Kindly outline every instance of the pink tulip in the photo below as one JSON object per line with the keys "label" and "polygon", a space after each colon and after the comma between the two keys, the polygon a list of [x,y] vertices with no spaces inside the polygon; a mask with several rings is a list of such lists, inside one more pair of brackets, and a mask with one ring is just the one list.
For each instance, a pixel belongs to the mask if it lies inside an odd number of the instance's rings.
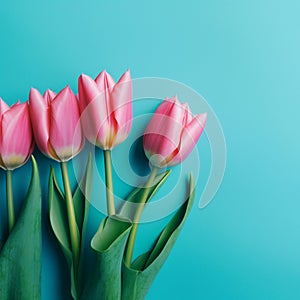
{"label": "pink tulip", "polygon": [[161,105],[157,109],[145,131],[143,142],[146,155],[154,166],[162,168],[163,167],[176,165],[182,162],[188,156],[195,146],[201,135],[206,123],[206,113],[193,116],[191,113],[187,104],[181,104],[176,97],[169,99],[165,99]]}
{"label": "pink tulip", "polygon": [[80,113],[77,99],[68,85],[56,95],[53,91],[47,90],[43,97],[38,90],[31,88],[29,98],[29,106],[35,140],[38,147],[45,155],[60,162],[68,161],[73,157],[80,152],[84,144],[84,138],[80,123]]}
{"label": "pink tulip", "polygon": [[130,131],[132,123],[132,82],[129,70],[128,69],[122,76],[116,84],[111,76],[105,71],[101,72],[95,80],[86,75],[82,74],[78,80],[79,103],[82,116],[81,119],[85,135],[90,142],[105,150],[109,150],[121,143],[126,139]]}
{"label": "pink tulip", "polygon": [[34,146],[31,123],[29,114],[28,103],[17,103],[10,107],[0,98],[0,167],[6,170],[12,170],[21,166],[26,163],[32,153]]}

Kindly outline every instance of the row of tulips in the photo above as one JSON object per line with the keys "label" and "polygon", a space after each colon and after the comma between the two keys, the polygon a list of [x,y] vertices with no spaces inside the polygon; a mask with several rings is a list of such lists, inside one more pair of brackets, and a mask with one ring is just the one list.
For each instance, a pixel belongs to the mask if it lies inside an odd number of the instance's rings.
{"label": "row of tulips", "polygon": [[[80,152],[85,143],[84,132],[88,140],[105,150],[110,149],[125,140],[130,131],[132,122],[132,96],[130,72],[126,71],[116,84],[107,72],[103,70],[94,82],[88,75],[80,75],[78,83],[79,96],[75,95],[68,85],[57,94],[48,89],[43,96],[37,89],[31,88],[29,95],[29,103],[16,103],[10,108],[0,97],[0,111],[2,135],[0,147],[1,167],[6,170],[12,170],[21,166],[29,159],[34,147],[34,139],[41,152],[47,156],[59,162],[66,162]],[[84,133],[79,125],[81,114]]]}
{"label": "row of tulips", "polygon": [[[94,299],[80,285],[83,239],[79,228],[76,211],[74,204],[76,195],[72,194],[69,178],[67,162],[80,152],[86,140],[104,150],[104,163],[105,167],[107,210],[108,218],[120,218],[121,213],[116,211],[114,200],[111,158],[111,150],[126,139],[130,132],[132,124],[132,82],[129,69],[121,77],[116,84],[112,78],[106,71],[101,72],[94,81],[90,76],[82,74],[78,80],[78,95],[74,94],[69,85],[57,94],[48,89],[43,95],[36,89],[32,88],[29,94],[29,101],[25,103],[17,103],[10,107],[0,98],[0,166],[7,171],[7,202],[9,231],[13,230],[15,222],[14,206],[12,192],[12,170],[21,166],[29,159],[36,144],[42,153],[60,163],[61,167],[64,189],[64,193],[60,192],[65,201],[66,213],[71,256],[70,265],[73,299],[79,299],[83,294],[85,298]],[[144,189],[137,193],[139,206],[133,213],[133,217],[128,217],[127,222],[131,224],[125,239],[124,249],[119,249],[122,264],[123,256],[125,265],[129,268],[133,267],[132,259],[134,246],[138,225],[144,206],[158,187],[165,179],[167,173],[161,174],[160,169],[181,163],[193,149],[201,135],[206,122],[206,114],[193,116],[187,104],[182,104],[174,97],[170,99],[165,99],[157,109],[145,131],[144,138],[144,150],[152,166],[152,171]],[[138,295],[123,296],[123,292],[117,292],[107,288],[107,284],[102,285],[97,283],[102,289],[103,299],[119,299],[122,293],[122,299],[139,299]],[[53,220],[50,216],[54,232],[64,251],[64,245],[61,241],[61,237]],[[53,174],[52,189],[51,194],[49,184],[49,198],[53,198],[56,181]],[[109,226],[107,220],[105,225],[100,225],[99,230]],[[56,189],[60,191],[58,185]]]}

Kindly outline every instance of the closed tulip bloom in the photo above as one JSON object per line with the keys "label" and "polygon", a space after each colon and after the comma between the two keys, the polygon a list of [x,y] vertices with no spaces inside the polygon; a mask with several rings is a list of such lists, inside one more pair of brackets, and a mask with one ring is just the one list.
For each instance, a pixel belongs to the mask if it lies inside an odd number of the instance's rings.
{"label": "closed tulip bloom", "polygon": [[146,129],[143,140],[145,152],[151,163],[156,167],[162,168],[163,167],[176,165],[182,162],[191,152],[197,143],[202,133],[206,123],[206,113],[193,116],[191,113],[187,104],[181,104],[176,97],[169,99],[165,99],[162,104],[158,107]]}
{"label": "closed tulip bloom", "polygon": [[32,153],[34,145],[32,130],[29,113],[28,103],[17,103],[10,107],[0,98],[0,160],[0,167],[6,170],[12,170],[21,166],[26,163]]}
{"label": "closed tulip bloom", "polygon": [[128,69],[122,76],[116,84],[111,76],[105,71],[101,72],[95,80],[86,75],[82,74],[78,80],[79,103],[82,116],[81,119],[85,135],[90,142],[105,150],[110,150],[124,141],[127,137],[130,131],[132,123],[132,81],[130,76],[130,72]]}
{"label": "closed tulip bloom", "polygon": [[77,99],[68,85],[56,95],[53,91],[47,90],[43,96],[42,96],[38,90],[31,88],[29,98],[29,106],[35,140],[38,147],[45,155],[60,162],[64,162],[69,160],[80,152],[84,144],[84,138],[80,123],[80,113]]}

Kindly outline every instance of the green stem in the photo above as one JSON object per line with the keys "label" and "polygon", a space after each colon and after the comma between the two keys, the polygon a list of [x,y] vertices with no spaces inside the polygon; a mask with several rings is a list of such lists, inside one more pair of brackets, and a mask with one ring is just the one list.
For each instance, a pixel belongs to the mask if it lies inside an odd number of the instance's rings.
{"label": "green stem", "polygon": [[106,187],[107,210],[109,216],[113,215],[115,214],[114,197],[113,185],[112,176],[112,172],[111,155],[111,151],[109,150],[104,150],[105,173]]}
{"label": "green stem", "polygon": [[151,188],[152,186],[157,173],[157,168],[153,167],[153,168],[146,184],[142,194],[141,199],[139,202],[136,213],[134,218],[133,223],[132,229],[129,237],[126,251],[125,260],[126,265],[130,267],[132,259],[135,241],[138,227],[141,216]]}
{"label": "green stem", "polygon": [[74,272],[74,277],[76,283],[77,277],[78,266],[79,260],[80,243],[79,236],[76,221],[75,213],[70,183],[67,164],[66,162],[61,162],[61,168],[63,180],[65,195],[66,204],[68,219],[70,235],[71,245],[73,258]]}
{"label": "green stem", "polygon": [[8,224],[9,232],[11,232],[15,223],[15,217],[14,206],[13,197],[12,178],[12,172],[11,170],[7,170],[6,175],[6,194],[7,204],[8,220]]}

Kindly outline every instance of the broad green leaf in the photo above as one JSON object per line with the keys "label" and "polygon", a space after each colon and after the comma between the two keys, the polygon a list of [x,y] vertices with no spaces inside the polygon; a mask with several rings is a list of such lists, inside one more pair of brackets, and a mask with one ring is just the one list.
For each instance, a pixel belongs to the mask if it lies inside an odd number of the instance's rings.
{"label": "broad green leaf", "polygon": [[162,232],[153,247],[149,252],[143,254],[136,259],[130,267],[126,265],[124,261],[123,262],[122,293],[122,300],[140,300],[144,299],[151,285],[159,271],[169,255],[176,241],[184,223],[192,207],[194,196],[194,182],[192,174],[190,178],[189,196],[188,200],[181,206]]}
{"label": "broad green leaf", "polygon": [[[56,178],[53,168],[51,168],[48,193],[49,193],[49,200],[50,220],[51,226],[65,256],[70,270],[71,278],[71,292],[74,299],[78,298],[77,292],[78,282],[75,282],[73,267],[72,251],[71,247],[68,220],[65,197],[58,184]],[[80,255],[82,258],[84,249],[83,244],[85,233],[85,227],[87,220],[89,203],[86,201],[86,197],[90,195],[92,170],[91,155],[89,158],[84,176],[77,187],[73,197],[73,198],[77,227],[81,240],[81,253]],[[80,272],[82,268],[82,262],[80,262],[79,269],[79,287],[81,284],[80,282],[81,278]]]}
{"label": "broad green leaf", "polygon": [[102,221],[98,230],[91,242],[91,246],[93,250],[92,264],[93,268],[86,279],[86,282],[81,299],[90,300],[104,299],[107,300],[117,300],[121,299],[121,271],[123,255],[131,227],[129,220],[120,218],[116,216],[111,217],[107,217]]}
{"label": "broad green leaf", "polygon": [[39,175],[37,163],[32,156],[32,175],[29,188],[22,210],[12,231],[2,248],[0,255],[0,300],[36,300],[41,298],[41,277],[42,255],[41,216],[41,192]]}
{"label": "broad green leaf", "polygon": [[[118,216],[108,217],[102,221],[99,228],[92,241],[91,246],[94,252],[93,263],[91,264],[94,268],[86,279],[87,283],[83,291],[82,299],[98,299],[117,300],[121,299],[121,275],[122,263],[124,251],[131,228],[131,221],[134,215],[134,207],[133,203],[138,203],[144,188],[136,188],[131,194],[121,208],[119,212]],[[163,174],[158,176],[157,182],[151,189],[147,201],[150,200],[169,175],[170,171],[168,171]]]}
{"label": "broad green leaf", "polygon": [[[118,213],[121,216],[128,219],[133,220],[135,213],[135,209],[137,208],[135,204],[138,204],[144,189],[142,186],[141,188],[137,188],[133,190],[133,192],[129,195],[124,203],[121,207]],[[147,199],[146,203],[149,202],[158,190],[166,180],[172,171],[170,170],[167,171],[161,174],[156,177],[156,184],[153,185],[150,190]]]}

